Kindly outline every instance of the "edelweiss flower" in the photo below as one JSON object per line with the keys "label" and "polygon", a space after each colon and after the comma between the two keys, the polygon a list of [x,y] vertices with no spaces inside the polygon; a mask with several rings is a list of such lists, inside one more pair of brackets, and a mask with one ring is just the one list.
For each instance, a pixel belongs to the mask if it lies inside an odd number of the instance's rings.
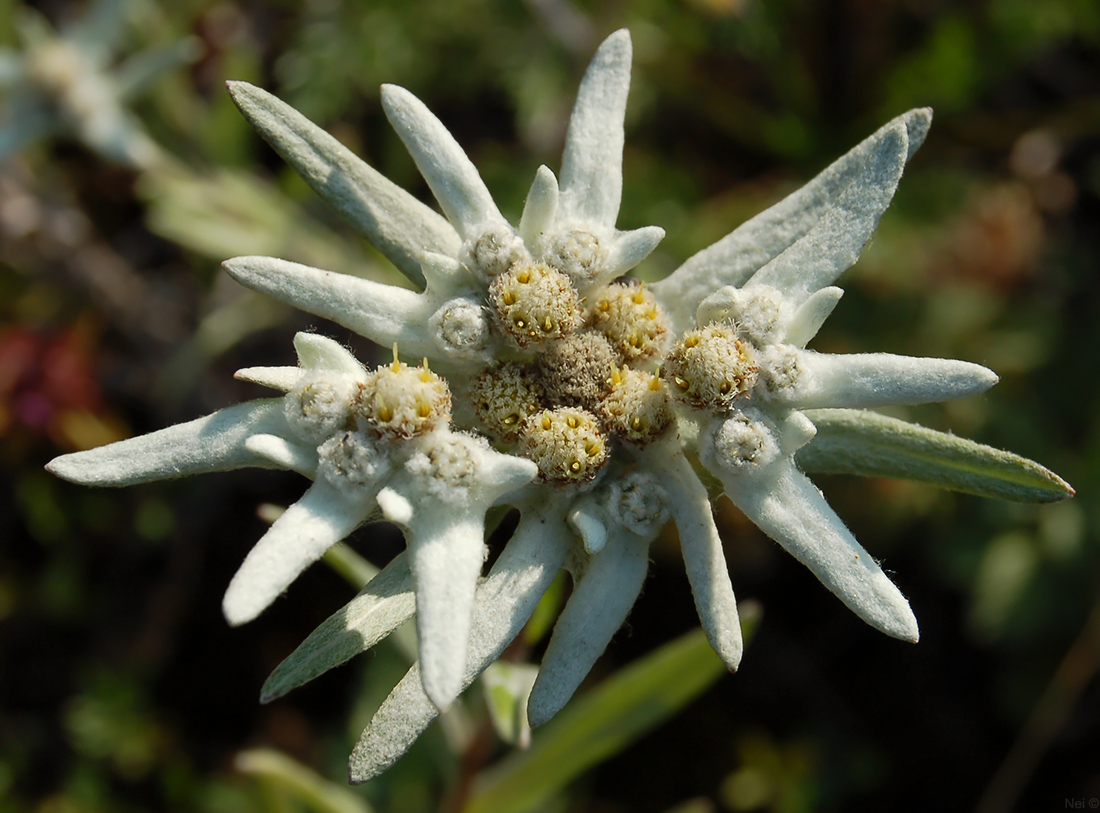
{"label": "edelweiss flower", "polygon": [[101,0],[92,4],[82,18],[54,33],[47,21],[30,8],[20,8],[16,17],[17,30],[23,41],[22,53],[0,47],[0,89],[7,97],[0,129],[0,160],[33,140],[61,133],[71,134],[107,159],[145,169],[159,157],[160,152],[133,115],[124,108],[124,103],[162,71],[197,58],[200,48],[195,39],[185,39],[166,48],[143,51],[117,67],[112,66],[113,54],[124,29],[126,4]]}
{"label": "edelweiss flower", "polygon": [[[617,232],[624,113],[629,83],[630,37],[620,30],[602,44],[584,78],[568,130],[560,183],[546,166],[537,171],[518,228],[505,222],[471,162],[439,121],[405,89],[383,87],[383,106],[440,203],[445,219],[385,179],[297,112],[256,87],[230,82],[236,104],[273,147],[423,290],[416,292],[262,256],[232,259],[224,267],[240,282],[431,363],[436,372],[395,363],[368,374],[346,351],[319,336],[297,336],[300,367],[247,370],[238,375],[288,392],[283,400],[259,401],[113,446],[58,458],[50,470],[76,482],[112,485],[246,465],[275,465],[303,472],[315,482],[251,552],[226,594],[225,613],[234,624],[255,617],[306,565],[368,517],[373,504],[408,531],[409,547],[280,666],[263,689],[269,701],[374,644],[417,611],[421,657],[380,708],[352,756],[352,779],[361,782],[391,765],[423,730],[518,634],[558,570],[569,569],[575,586],[553,632],[527,707],[533,725],[546,721],[567,702],[631,609],[647,573],[649,545],[669,519],[675,522],[701,622],[711,643],[730,669],[737,669],[743,648],[734,595],[707,492],[687,454],[695,452],[735,504],[871,625],[897,638],[916,641],[918,627],[907,602],[795,465],[794,454],[816,434],[809,410],[931,402],[982,392],[998,380],[988,369],[967,362],[883,355],[827,356],[805,349],[842,294],[831,283],[858,258],[930,124],[930,110],[913,110],[883,127],[801,189],[648,288],[620,276],[644,258],[664,235],[659,227]],[[520,525],[481,582],[484,510],[496,500],[520,509]]]}

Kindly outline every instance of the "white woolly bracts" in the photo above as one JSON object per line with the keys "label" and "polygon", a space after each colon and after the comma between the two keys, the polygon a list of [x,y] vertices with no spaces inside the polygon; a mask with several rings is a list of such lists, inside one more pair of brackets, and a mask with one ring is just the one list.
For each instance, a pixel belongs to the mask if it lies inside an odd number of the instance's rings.
{"label": "white woolly bracts", "polygon": [[[730,670],[738,668],[744,649],[734,592],[707,490],[693,459],[720,481],[728,498],[869,624],[902,640],[917,640],[917,623],[904,596],[856,541],[794,460],[817,430],[802,410],[933,402],[980,392],[997,381],[992,372],[968,362],[874,354],[832,356],[805,349],[842,295],[833,282],[858,258],[930,124],[930,110],[912,110],[884,126],[801,189],[687,261],[666,278],[646,287],[617,279],[651,252],[665,232],[654,226],[623,233],[615,227],[622,191],[623,120],[629,84],[631,43],[625,30],[602,43],[586,73],[569,124],[559,179],[545,166],[536,171],[518,226],[507,223],[471,161],[437,118],[406,89],[383,86],[382,106],[438,201],[441,215],[384,178],[293,109],[251,84],[229,83],[234,102],[278,152],[414,283],[416,291],[264,257],[227,260],[225,270],[240,282],[425,362],[417,367],[395,361],[370,372],[331,339],[298,334],[299,367],[243,369],[238,376],[286,393],[106,447],[56,459],[50,470],[77,483],[118,485],[252,465],[298,470],[314,481],[249,554],[226,594],[225,611],[232,624],[257,616],[308,565],[365,520],[374,507],[405,531],[408,548],[286,660],[263,690],[269,699],[341,661],[319,643],[344,634],[343,660],[390,633],[416,610],[420,659],[382,705],[351,756],[351,779],[364,782],[393,763],[439,713],[516,637],[559,569],[574,575],[574,590],[555,627],[527,708],[530,722],[543,723],[567,701],[628,614],[647,577],[649,545],[670,519],[675,525],[700,621],[710,643]],[[519,508],[519,526],[484,579],[486,509],[499,502]]]}
{"label": "white woolly bracts", "polygon": [[299,368],[251,368],[240,377],[288,390],[282,398],[242,404],[201,419],[91,451],[59,457],[49,467],[59,477],[91,485],[120,485],[251,465],[289,468],[314,479],[304,495],[284,512],[250,551],[227,589],[222,609],[233,626],[254,619],[309,565],[366,520],[377,504],[384,516],[406,528],[417,609],[421,656],[432,667],[425,671],[426,689],[441,709],[455,699],[462,676],[473,596],[484,559],[484,514],[495,501],[532,480],[538,469],[531,461],[492,450],[484,439],[450,429],[450,396],[446,383],[426,366],[411,367],[397,360],[369,372],[340,344],[319,335],[300,333],[295,337]]}

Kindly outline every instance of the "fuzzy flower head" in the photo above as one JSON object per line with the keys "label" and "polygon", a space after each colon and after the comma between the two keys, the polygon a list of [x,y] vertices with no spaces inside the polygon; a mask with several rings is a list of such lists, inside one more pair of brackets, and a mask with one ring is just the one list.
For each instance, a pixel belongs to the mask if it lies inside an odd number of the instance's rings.
{"label": "fuzzy flower head", "polygon": [[[799,190],[648,287],[624,276],[664,237],[660,227],[618,231],[624,118],[631,52],[630,35],[620,30],[602,43],[584,77],[568,129],[560,176],[539,167],[518,224],[506,222],[470,160],[438,119],[406,89],[384,86],[382,105],[439,203],[442,216],[390,182],[290,107],[256,87],[234,81],[228,89],[246,117],[280,154],[408,277],[416,291],[266,257],[235,257],[224,266],[237,281],[427,362],[407,366],[397,358],[371,373],[339,346],[318,336],[298,335],[299,367],[242,371],[239,375],[286,392],[282,398],[233,407],[196,422],[54,461],[52,471],[80,483],[115,484],[248,465],[277,465],[312,477],[314,483],[249,554],[226,594],[226,615],[234,624],[253,618],[311,561],[369,517],[373,506],[406,531],[409,549],[309,638],[269,679],[263,697],[270,700],[365,649],[416,613],[421,658],[381,707],[352,755],[352,780],[366,780],[392,764],[422,731],[517,635],[559,570],[570,570],[574,587],[552,633],[527,709],[532,725],[546,721],[566,703],[627,616],[646,579],[649,546],[669,520],[675,523],[700,619],[711,644],[732,671],[740,664],[743,646],[734,594],[709,496],[692,459],[720,481],[727,497],[866,622],[894,637],[915,642],[918,626],[905,598],[842,523],[794,460],[830,410],[930,402],[981,393],[998,379],[974,363],[879,354],[824,355],[805,348],[841,298],[835,281],[858,257],[891,199],[906,163],[928,133],[931,111],[916,109],[891,121]],[[519,508],[519,527],[484,577],[484,510],[497,501]]]}

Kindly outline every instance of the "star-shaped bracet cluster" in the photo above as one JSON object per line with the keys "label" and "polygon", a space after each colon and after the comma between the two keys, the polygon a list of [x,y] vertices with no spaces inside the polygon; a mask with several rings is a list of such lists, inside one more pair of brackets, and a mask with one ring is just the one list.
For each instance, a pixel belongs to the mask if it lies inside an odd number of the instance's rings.
{"label": "star-shaped bracet cluster", "polygon": [[[397,360],[369,373],[343,349],[320,336],[298,335],[299,367],[242,371],[241,376],[287,392],[282,399],[253,402],[162,432],[55,460],[51,470],[76,482],[113,485],[247,465],[282,466],[312,477],[313,485],[253,549],[226,594],[225,613],[235,624],[257,615],[311,561],[369,517],[373,506],[406,530],[409,547],[280,666],[263,689],[270,700],[376,643],[416,612],[421,657],[376,714],[352,756],[352,779],[360,782],[387,768],[516,635],[559,570],[569,570],[575,586],[554,628],[527,705],[531,723],[545,722],[567,702],[628,614],[646,578],[649,546],[668,521],[675,523],[701,622],[711,644],[732,671],[744,650],[734,594],[708,495],[693,459],[717,478],[732,501],[868,623],[899,639],[917,640],[917,624],[908,603],[797,466],[793,455],[816,435],[806,410],[921,403],[978,394],[996,382],[996,375],[975,363],[877,354],[824,355],[805,348],[842,295],[833,283],[858,258],[930,125],[930,110],[913,110],[888,123],[805,186],[648,287],[625,275],[664,237],[660,227],[618,231],[624,122],[632,46],[625,30],[604,41],[584,76],[568,129],[560,176],[539,167],[518,224],[507,223],[473,165],[442,123],[406,89],[384,86],[382,104],[439,203],[441,215],[396,186],[286,104],[252,85],[230,82],[229,91],[248,120],[290,164],[408,277],[417,291],[266,257],[232,258],[224,267],[238,281],[426,363],[416,368]],[[519,526],[484,577],[484,511],[495,503],[519,509]]]}

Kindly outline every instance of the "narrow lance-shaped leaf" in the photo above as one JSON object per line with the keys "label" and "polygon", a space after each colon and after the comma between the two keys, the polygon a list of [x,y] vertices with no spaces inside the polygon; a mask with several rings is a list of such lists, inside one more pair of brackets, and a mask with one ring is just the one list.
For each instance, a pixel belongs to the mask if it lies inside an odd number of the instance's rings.
{"label": "narrow lance-shaped leaf", "polygon": [[274,465],[266,458],[248,449],[246,444],[249,438],[258,434],[285,434],[287,430],[281,397],[246,402],[191,421],[87,451],[69,454],[56,458],[47,465],[47,470],[59,477],[80,484],[98,486],[125,486],[143,482],[177,478],[193,474],[230,470],[250,466],[270,468]]}
{"label": "narrow lance-shaped leaf", "polygon": [[1056,474],[1031,460],[959,437],[865,410],[827,409],[806,412],[819,431],[813,441],[799,451],[797,458],[800,467],[809,472],[854,474],[911,480],[972,494],[1021,502],[1053,502],[1073,496],[1074,489]]}
{"label": "narrow lance-shaped leaf", "polygon": [[527,715],[527,702],[540,668],[534,664],[520,663],[499,660],[489,665],[481,679],[485,699],[494,729],[504,742],[523,749],[530,745],[531,730]]}
{"label": "narrow lance-shaped leaf", "polygon": [[[721,659],[715,654],[702,631],[697,629],[667,644],[575,701],[553,720],[534,733],[531,749],[515,753],[494,769],[482,775],[463,813],[518,813],[538,808],[589,768],[617,753],[644,733],[670,717],[714,683],[727,670]],[[745,640],[750,639],[759,615],[743,605],[741,615]]]}
{"label": "narrow lance-shaped leaf", "polygon": [[931,109],[924,108],[912,110],[892,120],[824,170],[810,182],[775,205],[743,224],[720,241],[694,255],[669,277],[654,284],[651,289],[666,308],[677,329],[682,330],[692,326],[696,307],[708,294],[721,285],[742,286],[753,273],[809,232],[837,200],[865,165],[870,154],[877,149],[885,134],[898,124],[904,125],[908,142],[908,149],[905,159],[909,161],[926,136],[931,123]]}
{"label": "narrow lance-shaped leaf", "polygon": [[313,813],[370,813],[373,809],[366,800],[358,796],[349,788],[329,781],[306,766],[273,749],[254,749],[239,753],[233,763],[238,771],[265,781],[289,796],[299,800]]}
{"label": "narrow lance-shaped leaf", "polygon": [[400,553],[346,605],[327,619],[292,653],[272,673],[264,684],[260,702],[267,703],[308,682],[373,646],[414,615],[415,603],[407,554]]}
{"label": "narrow lance-shaped leaf", "polygon": [[270,94],[245,82],[230,82],[227,86],[234,101],[251,124],[318,194],[324,198],[408,277],[419,284],[425,283],[418,261],[422,252],[429,251],[451,255],[457,253],[461,242],[453,227],[441,216],[366,164],[336,139],[310,121],[296,110]]}

